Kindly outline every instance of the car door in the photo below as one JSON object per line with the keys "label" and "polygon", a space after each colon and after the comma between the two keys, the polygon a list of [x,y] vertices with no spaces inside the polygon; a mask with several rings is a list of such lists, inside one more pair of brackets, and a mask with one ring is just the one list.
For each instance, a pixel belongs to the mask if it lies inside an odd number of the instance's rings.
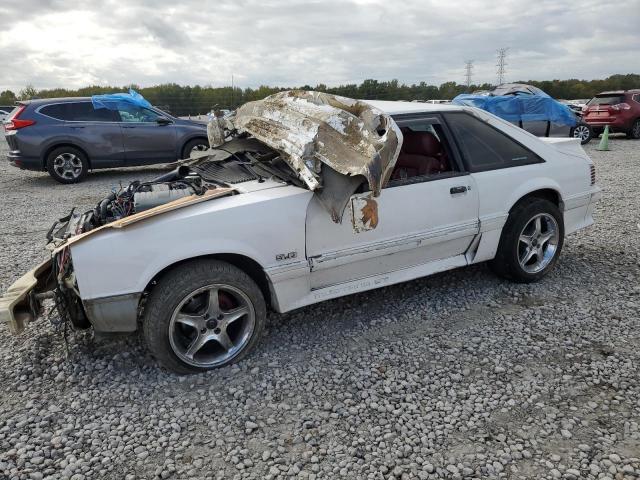
{"label": "car door", "polygon": [[53,133],[85,151],[93,168],[115,167],[123,165],[125,156],[122,131],[118,123],[114,111],[104,108],[95,109],[91,101],[72,102],[48,104],[38,109],[39,113],[59,120],[64,120],[64,123],[48,127]]}
{"label": "car door", "polygon": [[138,165],[177,161],[176,129],[172,120],[153,110],[132,104],[119,103],[117,109],[123,134],[127,165]]}
{"label": "car door", "polygon": [[[315,196],[308,206],[306,230],[307,255],[311,263],[311,288],[316,289],[421,265],[432,264],[435,271],[467,264],[464,255],[478,232],[478,193],[471,176],[463,171],[457,152],[451,147],[448,132],[438,116],[396,118],[407,140],[409,131],[428,133],[436,136],[448,161],[448,168],[436,173],[403,175],[401,166],[397,165],[390,180],[376,199],[367,191],[352,196],[340,224],[334,222]],[[456,259],[443,269],[441,262],[446,259]],[[371,209],[378,213],[372,221]],[[399,160],[405,157],[402,151]]]}
{"label": "car door", "polygon": [[[502,228],[507,219],[511,205],[510,201],[526,193],[523,187],[540,175],[538,164],[545,162],[538,155],[501,130],[498,120],[488,118],[484,121],[467,112],[453,112],[444,114],[444,118],[459,147],[466,170],[470,172],[475,182],[480,200],[479,209],[480,231],[485,238],[493,238],[492,247],[481,256],[474,259],[474,263],[492,258],[498,243]],[[495,126],[489,122],[496,122]]]}

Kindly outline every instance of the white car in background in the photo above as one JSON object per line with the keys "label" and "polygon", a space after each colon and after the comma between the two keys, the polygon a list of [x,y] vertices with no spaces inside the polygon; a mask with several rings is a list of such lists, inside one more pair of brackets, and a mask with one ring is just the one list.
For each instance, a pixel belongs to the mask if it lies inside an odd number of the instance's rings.
{"label": "white car in background", "polygon": [[[551,271],[558,260],[566,235],[593,223],[592,212],[601,192],[595,184],[595,168],[575,138],[539,138],[486,112],[467,107],[404,102],[358,101],[316,92],[283,92],[241,107],[227,125],[232,139],[211,138],[213,149],[208,157],[183,162],[176,170],[152,182],[133,182],[128,188],[101,201],[94,210],[69,216],[55,224],[50,234],[52,258],[17,281],[0,301],[0,313],[15,333],[40,314],[42,300],[53,297],[61,318],[79,328],[92,326],[97,332],[128,332],[142,329],[150,351],[163,366],[180,373],[198,372],[238,361],[255,346],[265,325],[267,309],[284,312],[322,301],[486,261],[497,274],[517,282],[537,282]],[[209,131],[223,131],[222,123]]]}
{"label": "white car in background", "polygon": [[0,124],[1,124],[6,120],[13,109],[13,107],[8,107],[0,106]]}

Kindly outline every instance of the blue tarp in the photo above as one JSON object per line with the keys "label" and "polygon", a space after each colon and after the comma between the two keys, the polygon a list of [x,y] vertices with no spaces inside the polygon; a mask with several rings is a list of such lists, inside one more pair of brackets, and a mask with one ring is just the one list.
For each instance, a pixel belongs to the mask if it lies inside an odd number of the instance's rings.
{"label": "blue tarp", "polygon": [[94,95],[91,97],[93,106],[95,109],[106,108],[112,110],[117,110],[119,105],[123,103],[130,105],[133,104],[142,107],[151,107],[151,104],[141,95],[131,88],[128,93],[107,94],[99,95]]}
{"label": "blue tarp", "polygon": [[468,94],[461,94],[453,99],[452,104],[476,107],[489,112],[509,122],[547,121],[572,127],[578,123],[575,115],[569,107],[558,102],[547,95],[527,95],[529,94],[496,96]]}

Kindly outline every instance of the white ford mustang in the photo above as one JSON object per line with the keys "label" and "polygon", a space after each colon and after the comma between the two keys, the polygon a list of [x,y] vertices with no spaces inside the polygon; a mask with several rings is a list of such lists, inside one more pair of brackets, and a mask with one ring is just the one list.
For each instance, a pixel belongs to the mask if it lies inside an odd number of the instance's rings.
{"label": "white ford mustang", "polygon": [[233,119],[214,119],[209,126],[212,149],[202,158],[182,162],[178,169],[151,182],[133,182],[127,189],[104,198],[93,210],[57,221],[49,235],[52,258],[20,278],[0,300],[0,316],[16,334],[41,314],[43,299],[53,298],[60,318],[78,328],[92,327],[98,332],[131,332],[141,328],[150,351],[163,366],[182,374],[235,363],[255,346],[264,327],[268,308],[284,312],[317,302],[388,285],[487,260],[496,273],[517,282],[537,282],[556,265],[566,235],[593,223],[592,210],[600,195],[592,162],[575,139],[540,139],[488,113],[466,107],[378,101],[357,101],[315,92],[284,92],[241,107]]}

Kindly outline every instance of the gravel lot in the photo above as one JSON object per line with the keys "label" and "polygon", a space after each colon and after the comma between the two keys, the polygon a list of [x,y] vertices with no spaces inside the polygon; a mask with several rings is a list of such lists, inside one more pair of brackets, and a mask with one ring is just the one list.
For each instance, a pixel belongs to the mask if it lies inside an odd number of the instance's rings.
{"label": "gravel lot", "polygon": [[[596,226],[568,237],[559,266],[552,275],[537,285],[516,285],[497,279],[482,265],[324,303],[283,315],[270,314],[267,332],[257,351],[239,365],[198,376],[178,377],[158,369],[136,337],[96,342],[88,332],[70,334],[67,357],[64,340],[43,320],[19,337],[10,336],[5,325],[0,326],[0,478],[14,479],[289,478],[391,478],[630,479],[640,477],[640,196],[640,141],[613,138],[610,152],[596,152],[594,141],[586,147],[597,166],[604,197],[596,212]],[[44,256],[44,235],[54,218],[65,215],[73,205],[90,206],[115,183],[157,175],[153,168],[99,172],[80,185],[61,186],[44,174],[21,171],[0,163],[2,250],[0,254],[0,286],[3,290]]]}

